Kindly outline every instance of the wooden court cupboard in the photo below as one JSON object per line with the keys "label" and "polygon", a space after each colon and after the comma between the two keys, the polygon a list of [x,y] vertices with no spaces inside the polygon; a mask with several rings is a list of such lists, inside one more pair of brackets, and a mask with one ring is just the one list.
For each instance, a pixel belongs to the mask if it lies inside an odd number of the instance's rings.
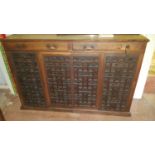
{"label": "wooden court cupboard", "polygon": [[10,35],[8,38],[1,40],[5,50],[8,60],[22,105],[21,107],[24,109],[49,110],[85,112],[90,112],[120,115],[130,115],[130,109],[136,84],[141,66],[148,39],[141,35],[116,35],[112,38],[103,38],[98,35],[22,35]]}

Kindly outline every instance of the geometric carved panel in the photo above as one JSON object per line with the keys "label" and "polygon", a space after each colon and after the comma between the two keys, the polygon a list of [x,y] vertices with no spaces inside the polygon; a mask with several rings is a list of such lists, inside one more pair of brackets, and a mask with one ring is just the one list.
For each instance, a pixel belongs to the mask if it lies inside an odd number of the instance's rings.
{"label": "geometric carved panel", "polygon": [[71,87],[71,73],[70,56],[44,56],[44,60],[45,68],[47,74],[47,78],[49,91],[51,102],[53,106],[67,106],[72,104]]}
{"label": "geometric carved panel", "polygon": [[36,54],[34,53],[25,52],[13,53],[15,52],[11,53],[14,66],[14,70],[16,71],[16,76],[20,85],[22,95],[24,99],[24,104],[29,106],[33,106],[40,107],[46,106],[46,103],[40,77],[39,68],[37,63]]}
{"label": "geometric carved panel", "polygon": [[132,82],[135,72],[137,65],[137,61],[138,57],[135,55],[131,55],[125,56],[125,54],[121,54],[111,55],[106,54],[105,57],[105,67],[103,83],[102,109],[104,110],[111,111],[127,111],[128,106],[127,108],[129,94]]}
{"label": "geometric carved panel", "polygon": [[98,68],[99,64],[98,60],[98,56],[73,56],[73,64],[74,82],[73,80],[74,88],[74,102],[76,105],[77,106],[92,107],[96,107],[96,100],[97,90],[98,72]]}

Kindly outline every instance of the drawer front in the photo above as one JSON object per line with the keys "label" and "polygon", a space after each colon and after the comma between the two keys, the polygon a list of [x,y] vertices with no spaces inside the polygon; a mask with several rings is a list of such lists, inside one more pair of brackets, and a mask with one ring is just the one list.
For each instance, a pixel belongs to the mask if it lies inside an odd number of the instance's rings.
{"label": "drawer front", "polygon": [[128,50],[135,51],[141,51],[145,49],[145,44],[141,43],[137,43],[125,42],[112,43],[108,42],[103,42],[105,43],[101,42],[100,43],[98,42],[85,42],[87,43],[81,42],[74,42],[73,45],[73,50],[78,51],[87,51],[102,50],[125,50],[125,48],[128,48]]}
{"label": "drawer front", "polygon": [[55,42],[51,41],[43,42],[40,41],[36,42],[35,41],[31,42],[27,42],[21,41],[23,42],[19,41],[21,42],[4,42],[3,44],[6,50],[15,51],[26,50],[24,51],[29,50],[41,50],[56,51],[67,51],[68,49],[68,43],[66,42]]}

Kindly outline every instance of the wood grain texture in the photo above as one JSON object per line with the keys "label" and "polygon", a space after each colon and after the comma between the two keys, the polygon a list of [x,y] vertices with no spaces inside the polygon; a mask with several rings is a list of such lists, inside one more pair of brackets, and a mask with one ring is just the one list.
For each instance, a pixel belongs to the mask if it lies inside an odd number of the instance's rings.
{"label": "wood grain texture", "polygon": [[149,40],[145,37],[141,35],[133,34],[131,35],[127,34],[119,35],[117,34],[113,36],[115,37],[109,38],[102,38],[98,36],[100,35],[94,35],[94,37],[92,37],[89,35],[64,35],[48,34],[19,34],[17,35],[18,34],[9,36],[5,39],[0,39],[4,41],[6,40],[15,41],[15,40],[19,41],[24,40],[24,41],[29,40],[34,40],[32,41],[41,40],[39,41],[43,40],[47,40],[45,41],[50,40],[50,41],[52,40],[56,40],[60,41],[63,40],[70,41],[68,40],[72,41],[76,40],[77,42],[77,40],[81,41],[79,40],[86,41],[109,41],[107,42],[112,41],[117,42],[121,41],[125,42],[123,41],[129,41],[133,42],[138,41],[143,42],[143,41],[145,42]]}
{"label": "wood grain texture", "polygon": [[0,121],[5,121],[5,120],[2,110],[0,108]]}
{"label": "wood grain texture", "polygon": [[24,41],[15,41],[13,42],[4,42],[4,46],[6,47],[6,51],[7,50],[22,51],[20,50],[29,51],[29,50],[32,51],[32,50],[35,51],[46,50],[50,52],[55,51],[66,51],[68,50],[68,46],[69,46],[67,42],[64,42],[60,41],[62,42],[50,41],[37,41],[31,42],[33,41],[26,41],[28,42]]}

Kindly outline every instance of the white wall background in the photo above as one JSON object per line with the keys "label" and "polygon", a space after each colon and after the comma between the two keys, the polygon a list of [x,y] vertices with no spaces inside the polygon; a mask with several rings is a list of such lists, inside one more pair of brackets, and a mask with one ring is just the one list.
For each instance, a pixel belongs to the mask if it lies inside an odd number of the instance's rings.
{"label": "white wall background", "polygon": [[6,81],[4,75],[2,71],[2,65],[0,65],[0,86],[3,87],[1,86],[6,86]]}
{"label": "white wall background", "polygon": [[[1,73],[0,79],[1,83],[0,84],[0,88],[7,88],[8,89],[9,88],[12,94],[16,94],[15,93],[13,88],[9,77],[7,71],[5,64],[3,60],[1,52],[0,53],[0,72],[1,70],[0,75]],[[4,84],[5,83],[7,84]]]}
{"label": "white wall background", "polygon": [[139,99],[142,97],[145,85],[147,79],[148,73],[150,67],[153,54],[153,53],[155,50],[155,34],[148,34],[150,35],[145,35],[150,41],[148,42],[145,53],[143,60],[143,61],[141,69],[138,80],[137,85],[135,91],[134,98]]}
{"label": "white wall background", "polygon": [[[155,50],[155,33],[154,35],[150,34],[151,35],[145,35],[146,37],[150,39],[150,41],[147,46],[143,61],[142,67],[140,73],[137,84],[134,95],[134,98],[139,99],[141,98],[144,90],[145,84],[147,79],[148,73],[152,58],[153,54],[153,53]],[[0,66],[1,70],[0,71],[0,75],[1,73],[4,74],[0,76],[1,80],[0,78],[0,87],[3,85],[1,84],[7,82],[8,88],[12,91],[10,92],[14,94],[13,87],[12,89],[11,83],[8,76],[7,77],[7,72],[3,61],[1,55],[0,58]]]}

